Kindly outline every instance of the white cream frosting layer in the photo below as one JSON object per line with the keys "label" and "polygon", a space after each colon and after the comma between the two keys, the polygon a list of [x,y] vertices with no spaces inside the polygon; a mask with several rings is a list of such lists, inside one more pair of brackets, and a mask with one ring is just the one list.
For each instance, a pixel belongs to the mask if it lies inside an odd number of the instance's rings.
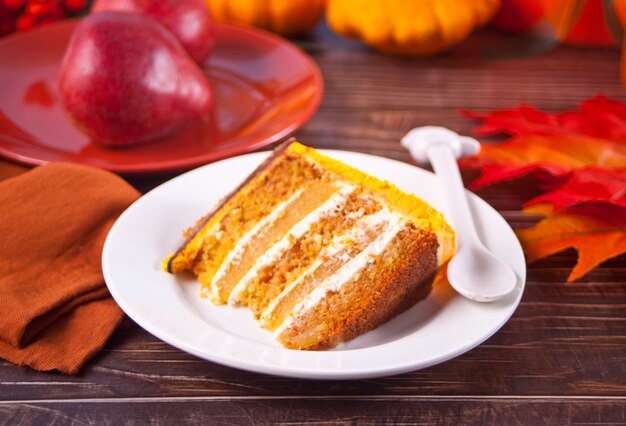
{"label": "white cream frosting layer", "polygon": [[398,214],[386,210],[389,217],[389,222],[383,233],[366,248],[344,265],[334,274],[326,279],[296,305],[289,316],[285,320],[275,331],[275,336],[279,336],[296,321],[298,316],[304,314],[316,305],[322,300],[326,298],[327,293],[340,291],[343,286],[361,273],[370,262],[373,262],[375,257],[380,256],[395,237],[404,227],[406,220]]}
{"label": "white cream frosting layer", "polygon": [[261,269],[269,265],[285,253],[291,246],[293,241],[303,236],[311,227],[315,223],[324,217],[337,215],[338,213],[346,203],[349,197],[358,188],[353,185],[344,185],[326,201],[306,216],[293,227],[284,237],[261,256],[259,258],[254,267],[251,268],[235,287],[231,293],[228,302],[231,305],[237,305],[240,301],[242,295],[247,287],[255,278]]}
{"label": "white cream frosting layer", "polygon": [[308,272],[317,269],[322,264],[326,262],[328,258],[332,257],[341,256],[344,263],[349,261],[350,257],[346,251],[346,243],[353,241],[361,242],[365,239],[369,229],[386,226],[391,219],[392,214],[389,210],[385,209],[364,217],[358,220],[345,234],[341,235],[335,236],[330,244],[322,250],[311,266],[303,274],[290,284],[275,298],[270,303],[261,316],[261,318],[271,315],[276,306],[281,302],[283,298],[299,285]]}
{"label": "white cream frosting layer", "polygon": [[229,252],[227,256],[214,276],[211,283],[211,289],[213,294],[217,294],[218,290],[217,283],[222,280],[232,264],[239,263],[247,247],[251,242],[261,231],[269,226],[285,214],[286,208],[295,200],[301,196],[303,189],[299,189],[288,199],[277,205],[272,212],[260,221],[238,241],[233,250]]}

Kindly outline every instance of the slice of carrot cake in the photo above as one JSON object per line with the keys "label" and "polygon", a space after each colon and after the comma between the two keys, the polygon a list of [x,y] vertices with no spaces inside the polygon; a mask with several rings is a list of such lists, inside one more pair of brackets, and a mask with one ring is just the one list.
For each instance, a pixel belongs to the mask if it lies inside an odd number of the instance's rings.
{"label": "slice of carrot cake", "polygon": [[164,267],[169,273],[191,270],[202,284],[202,294],[217,304],[227,303],[250,308],[263,327],[270,329],[285,347],[296,349],[325,349],[349,340],[382,324],[410,307],[429,294],[437,269],[451,257],[455,249],[454,233],[441,214],[421,199],[296,142],[288,141],[277,148],[246,180],[189,230],[182,246],[165,260]]}

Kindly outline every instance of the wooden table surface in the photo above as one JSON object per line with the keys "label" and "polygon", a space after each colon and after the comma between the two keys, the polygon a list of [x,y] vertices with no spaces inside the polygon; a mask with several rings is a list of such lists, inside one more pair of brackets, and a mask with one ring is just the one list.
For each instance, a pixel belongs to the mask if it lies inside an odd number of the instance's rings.
{"label": "wooden table surface", "polygon": [[[484,344],[457,358],[434,367],[394,377],[354,381],[305,381],[244,372],[204,361],[161,342],[127,319],[103,350],[76,377],[36,372],[0,361],[0,423],[46,424],[75,422],[79,424],[113,424],[178,423],[184,420],[202,424],[369,422],[464,424],[614,424],[626,422],[626,255],[609,260],[578,282],[568,284],[564,282],[577,257],[572,249],[528,266],[526,289],[520,306],[505,326]],[[509,107],[525,102],[553,112],[575,107],[579,101],[599,92],[623,100],[625,93],[619,81],[619,51],[562,47],[537,56],[524,56],[525,45],[494,32],[482,31],[449,54],[426,60],[408,60],[381,56],[354,42],[339,39],[322,26],[305,45],[322,69],[326,86],[324,101],[317,115],[295,135],[304,143],[321,148],[336,148],[370,153],[409,162],[409,157],[397,141],[411,127],[429,124],[446,126],[467,134],[474,124],[459,116],[459,108],[483,110]],[[516,227],[528,226],[533,222],[519,213],[521,203],[535,193],[530,180],[494,186],[478,193]],[[166,180],[168,176],[128,179],[143,191]],[[476,174],[465,172],[466,183]]]}

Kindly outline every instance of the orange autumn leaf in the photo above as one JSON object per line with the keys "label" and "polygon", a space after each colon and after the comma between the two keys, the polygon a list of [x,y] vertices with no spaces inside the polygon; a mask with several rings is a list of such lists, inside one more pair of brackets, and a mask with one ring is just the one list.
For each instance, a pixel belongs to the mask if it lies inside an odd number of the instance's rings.
{"label": "orange autumn leaf", "polygon": [[567,281],[571,282],[581,277],[605,260],[626,253],[626,216],[620,207],[602,207],[591,205],[565,209],[553,213],[551,204],[539,204],[523,209],[525,214],[545,216],[542,220],[534,226],[530,228],[516,230],[517,235],[524,248],[528,263],[570,248],[576,249],[578,253],[578,261],[568,277]]}

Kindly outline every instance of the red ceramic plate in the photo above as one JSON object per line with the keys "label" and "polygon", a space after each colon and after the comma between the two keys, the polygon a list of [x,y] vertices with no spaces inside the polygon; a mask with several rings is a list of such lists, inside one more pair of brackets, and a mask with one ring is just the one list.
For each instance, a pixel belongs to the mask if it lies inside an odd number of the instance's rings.
{"label": "red ceramic plate", "polygon": [[122,173],[145,173],[186,169],[230,156],[254,150],[281,139],[298,129],[312,116],[319,106],[323,90],[323,82],[317,65],[302,51],[287,41],[266,32],[216,24],[217,43],[215,49],[205,68],[214,89],[216,100],[212,119],[209,124],[192,128],[169,139],[133,148],[117,149],[105,148],[93,142],[72,125],[61,109],[57,99],[55,80],[64,52],[77,21],[67,21],[29,32],[10,36],[0,40],[0,155],[19,162],[35,165],[59,161],[80,163]]}

